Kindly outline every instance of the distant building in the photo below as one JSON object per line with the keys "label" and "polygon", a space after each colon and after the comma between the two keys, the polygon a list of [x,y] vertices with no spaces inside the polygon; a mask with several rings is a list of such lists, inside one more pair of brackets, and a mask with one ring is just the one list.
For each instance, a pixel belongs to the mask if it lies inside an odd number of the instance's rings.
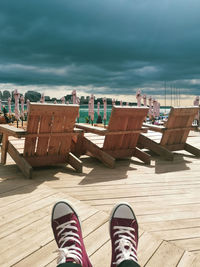
{"label": "distant building", "polygon": [[68,95],[66,95],[65,98],[65,100],[70,102],[72,99],[72,94]]}
{"label": "distant building", "polygon": [[25,98],[26,100],[29,99],[31,103],[32,102],[36,102],[40,101],[41,97],[41,94],[39,92],[33,91],[27,91],[25,94]]}
{"label": "distant building", "polygon": [[8,90],[4,90],[2,95],[1,99],[5,101],[11,96],[10,92]]}

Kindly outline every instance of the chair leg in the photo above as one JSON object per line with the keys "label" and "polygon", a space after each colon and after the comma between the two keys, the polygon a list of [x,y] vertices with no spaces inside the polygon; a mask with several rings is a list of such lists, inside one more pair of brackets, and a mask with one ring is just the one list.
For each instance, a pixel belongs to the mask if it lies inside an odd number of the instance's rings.
{"label": "chair leg", "polygon": [[2,140],[1,155],[1,164],[6,164],[7,155],[8,145],[8,135],[4,134],[3,135]]}
{"label": "chair leg", "polygon": [[84,133],[80,132],[82,133],[79,133],[75,140],[72,139],[72,144],[71,149],[72,153],[78,157],[79,157],[84,154],[86,153],[86,151],[84,145],[84,140],[83,142],[84,136],[83,137]]}
{"label": "chair leg", "polygon": [[113,168],[114,168],[115,164],[115,160],[112,156],[107,153],[103,151],[97,146],[89,140],[84,137],[84,141],[86,150],[90,152],[94,157],[98,159],[108,167]]}
{"label": "chair leg", "polygon": [[17,150],[9,141],[8,144],[8,152],[13,159],[16,163],[19,168],[26,177],[30,179],[32,178],[32,169],[33,171],[32,167]]}
{"label": "chair leg", "polygon": [[135,148],[134,155],[132,155],[138,158],[145,163],[145,164],[150,165],[151,161],[150,159],[150,155],[146,153],[145,152],[140,150],[141,149]]}
{"label": "chair leg", "polygon": [[184,149],[190,153],[198,157],[200,157],[200,149],[197,148],[187,143],[185,143]]}
{"label": "chair leg", "polygon": [[75,169],[76,169],[77,172],[82,173],[82,168],[83,164],[82,166],[82,161],[79,159],[74,155],[70,152],[68,155],[68,159],[67,160],[70,165]]}
{"label": "chair leg", "polygon": [[149,138],[141,134],[140,134],[138,142],[139,142],[139,144],[141,143],[144,147],[149,149],[150,150],[151,150],[162,157],[163,157],[167,160],[169,160],[173,161],[174,159],[174,154],[166,148],[157,143]]}

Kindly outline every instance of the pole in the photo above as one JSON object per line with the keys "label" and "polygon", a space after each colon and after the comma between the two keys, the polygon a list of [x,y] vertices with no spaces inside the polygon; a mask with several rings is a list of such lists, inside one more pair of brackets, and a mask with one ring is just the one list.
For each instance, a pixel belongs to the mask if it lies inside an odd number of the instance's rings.
{"label": "pole", "polygon": [[166,112],[166,80],[165,82],[165,114]]}
{"label": "pole", "polygon": [[173,93],[172,84],[171,86],[171,108],[172,106],[172,91]]}

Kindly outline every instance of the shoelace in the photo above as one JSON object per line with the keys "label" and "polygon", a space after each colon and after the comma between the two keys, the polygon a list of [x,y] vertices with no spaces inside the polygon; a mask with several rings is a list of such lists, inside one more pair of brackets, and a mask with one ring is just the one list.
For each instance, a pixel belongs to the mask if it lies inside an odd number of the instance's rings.
{"label": "shoelace", "polygon": [[122,261],[127,260],[133,260],[137,262],[137,253],[135,247],[136,247],[135,236],[132,232],[136,232],[135,231],[134,229],[130,227],[120,226],[114,226],[114,228],[112,229],[117,230],[114,232],[114,236],[118,235],[118,239],[114,243],[116,247],[115,249],[115,253],[117,250],[116,262],[114,262],[114,264],[119,265]]}
{"label": "shoelace", "polygon": [[[75,220],[71,220],[71,221],[64,223],[58,226],[57,229],[58,230],[60,229],[59,233],[58,231],[58,236],[62,237],[59,240],[60,248],[56,251],[58,251],[58,257],[57,262],[58,264],[63,263],[65,263],[66,259],[66,258],[70,258],[74,260],[75,262],[81,264],[82,266],[82,260],[81,249],[74,244],[70,245],[71,246],[64,247],[67,242],[70,241],[74,241],[81,245],[78,234],[72,231],[72,230],[78,231],[78,228],[72,224],[76,224],[76,222]],[[67,230],[71,230],[71,231],[67,231]]]}

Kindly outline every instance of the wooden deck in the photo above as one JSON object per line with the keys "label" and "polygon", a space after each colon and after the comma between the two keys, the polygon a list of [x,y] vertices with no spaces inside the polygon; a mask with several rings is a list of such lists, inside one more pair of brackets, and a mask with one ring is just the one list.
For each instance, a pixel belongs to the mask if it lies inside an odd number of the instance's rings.
{"label": "wooden deck", "polygon": [[[139,262],[141,266],[164,267],[173,267],[200,266],[200,160],[184,151],[178,152],[173,163],[161,160],[154,155],[150,166],[147,166],[135,159],[117,161],[115,169],[108,169],[101,163],[94,159],[87,157],[82,158],[84,166],[82,174],[77,174],[70,167],[60,166],[48,168],[42,168],[34,170],[32,180],[25,179],[10,157],[6,166],[0,166],[0,256],[0,266],[37,266],[56,266],[56,246],[50,224],[50,215],[53,204],[60,199],[67,199],[74,203],[82,220],[85,243],[93,265],[99,267],[110,265],[110,245],[108,227],[109,214],[114,204],[120,201],[125,201],[131,204],[138,218],[140,229],[139,252]],[[200,133],[191,132],[188,142],[200,148]]]}

